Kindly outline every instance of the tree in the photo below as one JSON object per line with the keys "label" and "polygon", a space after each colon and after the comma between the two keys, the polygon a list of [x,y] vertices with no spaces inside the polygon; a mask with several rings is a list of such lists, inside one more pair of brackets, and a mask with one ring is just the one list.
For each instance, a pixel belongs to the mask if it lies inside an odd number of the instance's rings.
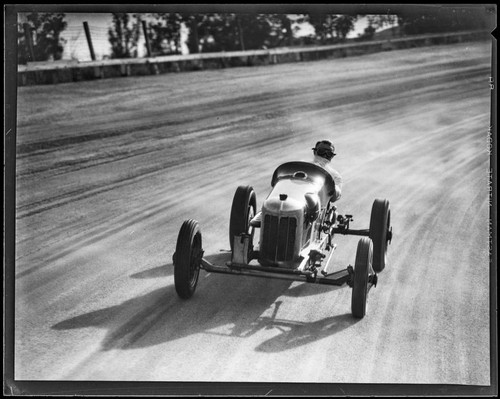
{"label": "tree", "polygon": [[365,40],[369,40],[372,39],[376,31],[375,27],[373,25],[369,24],[364,30],[364,32],[360,37]]}
{"label": "tree", "polygon": [[320,14],[312,13],[307,16],[308,22],[312,25],[315,31],[315,37],[317,41],[322,44],[326,44],[327,42],[332,40],[333,36],[333,28],[331,16],[327,14]]}
{"label": "tree", "polygon": [[322,44],[332,43],[344,40],[350,31],[353,30],[357,16],[353,15],[323,14],[313,14],[308,14],[307,21],[314,27],[316,39]]}
{"label": "tree", "polygon": [[183,19],[182,15],[178,13],[157,13],[149,16],[152,21],[148,23],[148,34],[152,52],[158,54],[180,54],[180,42],[181,30]]}
{"label": "tree", "polygon": [[[38,13],[34,12],[21,16],[24,17],[18,25],[18,63],[23,64],[29,61],[46,61],[50,59],[57,60],[62,59],[64,41],[60,37],[61,32],[68,26],[65,20],[65,13]],[[26,34],[30,34],[33,45],[33,51],[35,59],[32,59],[29,48],[29,44],[26,39]],[[30,32],[25,32],[25,26],[22,24],[28,24]]]}
{"label": "tree", "polygon": [[191,14],[181,13],[180,16],[184,24],[188,27],[189,31],[187,41],[187,45],[190,53],[196,53],[200,52],[200,47],[199,34],[200,24],[204,17],[203,14]]}
{"label": "tree", "polygon": [[358,17],[350,15],[340,15],[333,19],[334,28],[336,33],[337,38],[344,40],[349,32],[354,29],[354,23]]}
{"label": "tree", "polygon": [[367,17],[368,25],[372,27],[376,30],[384,28],[386,26],[392,26],[396,24],[397,20],[397,15],[393,14],[386,14],[384,15],[380,14],[378,15],[367,15]]}
{"label": "tree", "polygon": [[227,51],[234,51],[243,49],[247,49],[244,42],[244,29],[245,21],[240,17],[235,14],[222,13],[224,14],[206,14],[203,18],[199,19],[198,32],[201,43],[201,52]]}
{"label": "tree", "polygon": [[[382,29],[386,26],[390,26],[391,27],[397,24],[397,19],[398,19],[397,15],[393,14],[380,14],[376,15],[366,15],[368,26],[364,29],[364,33],[361,35],[359,35],[360,39],[369,40],[373,38],[376,31]],[[392,30],[392,35],[394,35],[394,30]]]}
{"label": "tree", "polygon": [[269,46],[269,41],[271,30],[271,25],[268,16],[264,14],[240,14],[236,16],[240,22],[242,35],[241,36],[241,40],[246,50],[260,49],[265,46]]}
{"label": "tree", "polygon": [[294,44],[297,40],[293,34],[299,29],[297,25],[305,21],[305,15],[269,14],[239,13],[212,13],[208,14],[181,14],[181,19],[189,29],[187,44],[191,53],[198,52],[230,51],[260,49]]}
{"label": "tree", "polygon": [[184,15],[183,17],[190,29],[188,40],[188,46],[191,52],[198,52],[230,51],[256,49],[261,48],[268,43],[271,30],[271,26],[265,14],[241,14],[219,13],[212,13],[206,14]]}
{"label": "tree", "polygon": [[112,13],[112,22],[113,26],[108,31],[108,36],[112,49],[111,58],[128,58],[137,57],[137,45],[140,29],[139,21],[141,16],[135,15],[135,22],[130,23],[131,19],[130,15],[127,13]]}
{"label": "tree", "polygon": [[298,25],[306,21],[306,14],[296,14],[292,15],[286,14],[269,14],[267,17],[271,27],[271,31],[268,39],[269,43],[269,47],[291,46],[297,43],[295,33],[300,29]]}

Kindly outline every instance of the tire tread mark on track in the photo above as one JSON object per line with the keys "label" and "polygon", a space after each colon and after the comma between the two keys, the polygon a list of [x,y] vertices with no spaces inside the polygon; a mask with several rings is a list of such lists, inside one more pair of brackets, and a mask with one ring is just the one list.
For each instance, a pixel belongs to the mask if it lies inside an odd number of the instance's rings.
{"label": "tire tread mark on track", "polygon": [[[172,118],[168,118],[158,121],[158,120],[148,123],[144,123],[143,118],[138,122],[132,124],[128,120],[126,126],[108,131],[99,131],[94,133],[33,142],[17,145],[17,152],[18,156],[24,155],[45,150],[54,150],[66,146],[95,140],[99,140],[116,136],[120,136],[141,131],[167,126],[175,126],[184,124],[188,122],[196,122],[206,119],[206,114],[201,114],[198,118],[194,118],[189,112],[184,112],[184,107],[179,110],[171,111],[171,115],[175,115],[176,119]],[[272,97],[270,93],[266,95],[255,95],[242,97],[239,102],[249,103],[263,101],[267,98]],[[207,104],[201,104],[197,106],[197,110],[213,110],[214,104],[213,100]],[[234,98],[232,101],[226,100],[218,101],[217,104],[222,107],[224,103],[230,106],[234,105]],[[179,119],[178,115],[187,115],[189,116]],[[183,133],[178,133],[173,136],[179,136]]]}
{"label": "tire tread mark on track", "polygon": [[[129,154],[129,151],[124,151],[113,154],[110,160],[108,154],[102,154],[91,157],[92,158],[76,159],[67,161],[57,162],[48,166],[40,167],[22,172],[18,172],[17,177],[21,177],[30,176],[48,171],[55,172],[50,175],[55,175],[73,172],[79,170],[98,166],[127,159],[138,156],[164,151],[163,147],[158,148],[158,144],[165,141],[168,144],[172,137],[169,136],[165,137],[155,137],[156,141],[153,149],[149,148],[144,148],[141,150],[136,150],[133,154]],[[243,123],[251,123],[260,117],[252,116],[247,116],[218,125],[195,129],[191,129],[175,134],[184,140],[188,139],[190,135],[195,135],[203,132],[205,138],[211,136],[219,135],[219,131],[237,126]],[[158,122],[153,125],[156,128],[169,125],[165,120],[164,126],[162,122]],[[206,132],[211,129],[217,131],[206,136]],[[69,169],[58,172],[56,170],[69,167]],[[80,165],[86,163],[92,163],[88,165]]]}
{"label": "tire tread mark on track", "polygon": [[[75,244],[70,245],[66,245],[64,250],[45,259],[44,260],[44,264],[49,264],[81,248],[98,242],[109,236],[117,233],[147,218],[153,217],[172,206],[171,202],[167,202],[164,206],[160,207],[150,212],[146,215],[140,215],[132,218],[128,217],[125,222],[123,222],[111,228],[101,228],[100,231],[92,231],[90,238],[84,239],[79,238]],[[16,278],[20,278],[29,275],[42,267],[40,266],[35,266],[16,274]]]}
{"label": "tire tread mark on track", "polygon": [[[16,217],[18,219],[33,215],[68,203],[73,201],[87,198],[137,181],[148,177],[168,168],[180,166],[178,162],[174,161],[170,161],[149,167],[146,167],[142,170],[134,173],[130,176],[125,177],[121,177],[110,182],[98,183],[89,187],[85,187],[65,193],[43,200],[24,205],[18,207]],[[264,137],[242,146],[242,148],[250,146],[258,149],[276,141],[280,141],[289,136],[288,132],[284,131],[272,137]],[[217,158],[226,153],[233,151],[232,147],[226,148],[219,148],[214,153],[213,151],[206,155],[202,156],[195,161],[198,162],[202,159],[207,159]],[[183,163],[185,166],[188,162]]]}
{"label": "tire tread mark on track", "polygon": [[[41,151],[54,150],[69,145],[118,136],[163,126],[176,126],[190,121],[203,120],[207,117],[203,114],[195,119],[188,113],[189,117],[180,119],[168,119],[168,123],[161,122],[160,124],[156,121],[148,123],[144,123],[142,119],[139,123],[133,124],[128,123],[127,126],[111,131],[102,131],[89,134],[33,142],[17,145],[17,152],[18,156]],[[426,85],[432,85],[433,81],[442,79],[443,75],[449,76],[449,80],[459,80],[470,77],[471,72],[475,76],[488,74],[491,68],[480,65],[466,68],[468,70],[448,71],[435,74]],[[238,102],[244,109],[248,103],[257,104],[264,104],[278,97],[275,93],[269,92],[244,96],[238,98]],[[215,101],[215,105],[219,108],[230,107],[234,107],[235,98]],[[197,110],[202,111],[211,111],[214,106],[214,100],[197,105]],[[421,75],[417,77],[412,76],[398,82],[398,86],[404,83],[421,82]],[[285,89],[280,91],[279,96],[286,98],[294,95],[296,88]],[[394,79],[391,75],[386,81],[377,81],[375,85],[379,86],[385,82],[388,82],[388,87],[393,86]],[[186,114],[182,108],[178,110],[173,110],[171,114],[176,116]],[[348,97],[341,100],[342,105],[345,101],[352,102],[356,102]]]}
{"label": "tire tread mark on track", "polygon": [[[110,228],[103,228],[99,227],[86,231],[84,238],[80,236],[70,242],[66,236],[63,243],[62,250],[54,252],[49,256],[44,258],[44,263],[30,268],[16,274],[16,278],[21,278],[31,274],[42,267],[47,266],[59,259],[70,254],[79,249],[85,246],[93,244],[121,231],[147,218],[151,218],[163,213],[163,212],[174,205],[170,202],[166,203],[164,199],[145,208],[141,208],[140,212],[129,213],[121,217],[114,223],[116,227]],[[281,141],[282,137],[271,139],[267,139],[260,142],[258,147],[263,147],[269,144],[275,144]],[[204,174],[208,171],[206,169],[198,172],[199,175]],[[18,261],[28,255],[15,259]],[[177,196],[175,200],[177,203],[180,199]],[[252,142],[252,146],[257,145]],[[179,167],[185,168],[185,165]],[[143,215],[146,211],[147,215]],[[210,181],[205,184],[210,184]]]}
{"label": "tire tread mark on track", "polygon": [[[93,243],[132,225],[140,220],[144,219],[144,215],[136,217],[127,214],[125,219],[130,220],[130,223],[121,224],[117,227],[110,230],[99,231],[94,229],[88,233],[89,239],[85,239],[80,237],[75,239],[76,244],[70,245],[69,249],[67,245],[67,238],[65,241],[66,245],[64,250],[50,257],[47,261],[53,261],[68,254],[83,245],[88,245]],[[383,153],[380,153],[370,161],[373,162],[378,158],[390,156],[392,154],[400,153],[405,148],[411,147],[415,144],[423,145],[426,141],[431,140],[435,137],[437,131],[442,130],[453,129],[456,124],[460,125],[465,122],[462,120],[454,124],[445,126],[437,130],[430,131],[424,135],[416,137]],[[171,205],[164,206],[155,205],[147,208],[147,212],[152,216],[162,212]],[[280,142],[282,138],[278,137],[272,140],[265,140],[261,143],[261,147],[271,144]],[[15,277],[21,277],[34,271],[38,266],[20,273]],[[485,115],[477,115],[466,119],[469,121],[480,119]],[[37,211],[32,213],[37,213],[46,210],[51,209],[51,207],[46,207]],[[361,173],[360,170],[353,169],[350,174]],[[405,164],[407,160],[401,159],[398,164]],[[88,196],[96,194],[94,193],[88,193]],[[52,207],[58,206],[55,203]],[[117,186],[107,188],[111,189]],[[86,197],[80,197],[81,200]],[[142,176],[147,178],[147,175]],[[76,200],[75,198],[70,200]]]}
{"label": "tire tread mark on track", "polygon": [[[431,274],[428,269],[433,266],[428,263],[427,268],[413,268],[411,273],[405,272],[401,269],[395,271],[394,276],[399,283],[390,285],[390,298],[397,298],[391,301],[392,305],[384,312],[384,316],[381,322],[384,334],[379,334],[375,348],[377,348],[377,353],[382,353],[388,356],[387,362],[395,361],[390,358],[392,341],[394,340],[392,331],[394,330],[391,326],[395,323],[401,323],[401,320],[397,318],[397,314],[406,311],[401,308],[400,301],[395,300],[401,296],[408,296],[408,291],[403,294],[401,290],[407,290],[409,282],[413,280],[420,281],[426,278]],[[412,264],[411,260],[416,254],[432,252],[426,246],[430,240],[424,238],[432,232],[439,223],[439,215],[448,210],[450,205],[448,201],[442,201],[442,195],[436,194],[435,208],[425,217],[420,219],[419,222],[411,227],[412,231],[406,231],[405,236],[414,237],[415,245],[408,245],[406,253],[402,253],[398,255],[399,260],[398,264],[402,266],[408,266]],[[451,179],[457,176],[457,171],[463,170],[469,173],[460,174],[460,178],[454,181],[452,186],[448,191],[453,191],[464,187],[470,180],[473,174],[477,170],[472,167],[476,161],[472,159],[466,164],[458,164],[453,168],[448,170],[441,178],[446,178]],[[418,189],[414,192],[409,192],[406,196],[410,202],[415,200],[415,192],[418,196]],[[424,291],[418,294],[423,297],[427,295]],[[410,316],[411,320],[419,315]],[[377,370],[371,370],[372,376]]]}

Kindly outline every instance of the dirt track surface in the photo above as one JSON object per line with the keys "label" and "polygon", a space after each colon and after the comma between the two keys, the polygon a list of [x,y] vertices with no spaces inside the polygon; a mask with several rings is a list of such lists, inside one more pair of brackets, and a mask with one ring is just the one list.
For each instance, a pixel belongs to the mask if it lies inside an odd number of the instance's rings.
{"label": "dirt track surface", "polygon": [[[489,385],[489,226],[487,134],[490,120],[490,44],[474,42],[304,63],[162,75],[22,88],[18,91],[15,359],[15,379],[171,381],[240,381],[463,384]],[[334,163],[345,179],[342,199],[337,203],[340,212],[354,214],[353,228],[368,228],[371,205],[376,197],[390,200],[394,238],[389,249],[389,264],[369,294],[367,316],[359,322],[350,315],[351,289],[202,273],[195,296],[187,302],[178,298],[174,290],[172,258],[179,229],[184,219],[193,218],[200,222],[206,256],[214,262],[225,258],[220,249],[227,249],[229,212],[234,191],[240,183],[254,186],[259,207],[269,190],[272,171],[283,161],[309,159],[314,142],[325,137],[334,140],[338,154]],[[358,237],[336,237],[335,269],[353,265]]]}

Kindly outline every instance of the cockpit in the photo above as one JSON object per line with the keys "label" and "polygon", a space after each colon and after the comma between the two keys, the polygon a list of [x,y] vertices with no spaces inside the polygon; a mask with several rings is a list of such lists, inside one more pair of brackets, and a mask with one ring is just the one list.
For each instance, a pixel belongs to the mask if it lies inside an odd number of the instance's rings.
{"label": "cockpit", "polygon": [[[313,186],[314,187],[313,191],[317,193],[320,198],[322,204],[326,205],[330,199],[335,193],[335,182],[329,172],[320,166],[313,163],[302,161],[295,161],[282,164],[273,173],[271,184],[273,189],[279,181],[284,182],[289,179],[292,185],[297,184],[301,187],[305,182],[309,187],[309,192]],[[291,185],[289,184],[284,184],[290,189]]]}

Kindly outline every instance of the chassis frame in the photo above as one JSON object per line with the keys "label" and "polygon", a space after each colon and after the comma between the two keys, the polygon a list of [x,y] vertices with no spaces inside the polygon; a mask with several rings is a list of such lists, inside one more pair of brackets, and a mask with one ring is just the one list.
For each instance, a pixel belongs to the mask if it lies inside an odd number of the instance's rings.
{"label": "chassis frame", "polygon": [[[361,236],[370,237],[370,229],[349,229],[349,223],[353,220],[352,215],[338,215],[338,223],[319,227],[325,234],[319,239],[313,241],[313,245],[306,247],[303,252],[309,250],[297,268],[286,268],[273,266],[255,265],[249,264],[252,260],[259,259],[259,251],[251,251],[248,260],[245,254],[248,247],[248,242],[251,238],[249,234],[242,234],[235,237],[232,255],[232,260],[224,265],[216,265],[201,257],[199,267],[207,272],[285,280],[336,286],[353,286],[354,268],[350,264],[344,269],[331,272],[327,270],[336,248],[336,244],[331,244],[331,240],[335,234]],[[377,284],[377,273],[373,272],[368,276],[368,290]],[[322,262],[325,256],[321,250],[325,248],[330,252],[326,262]],[[390,243],[392,237],[392,229],[389,229],[387,239]],[[312,229],[311,240],[313,239],[314,229]]]}

